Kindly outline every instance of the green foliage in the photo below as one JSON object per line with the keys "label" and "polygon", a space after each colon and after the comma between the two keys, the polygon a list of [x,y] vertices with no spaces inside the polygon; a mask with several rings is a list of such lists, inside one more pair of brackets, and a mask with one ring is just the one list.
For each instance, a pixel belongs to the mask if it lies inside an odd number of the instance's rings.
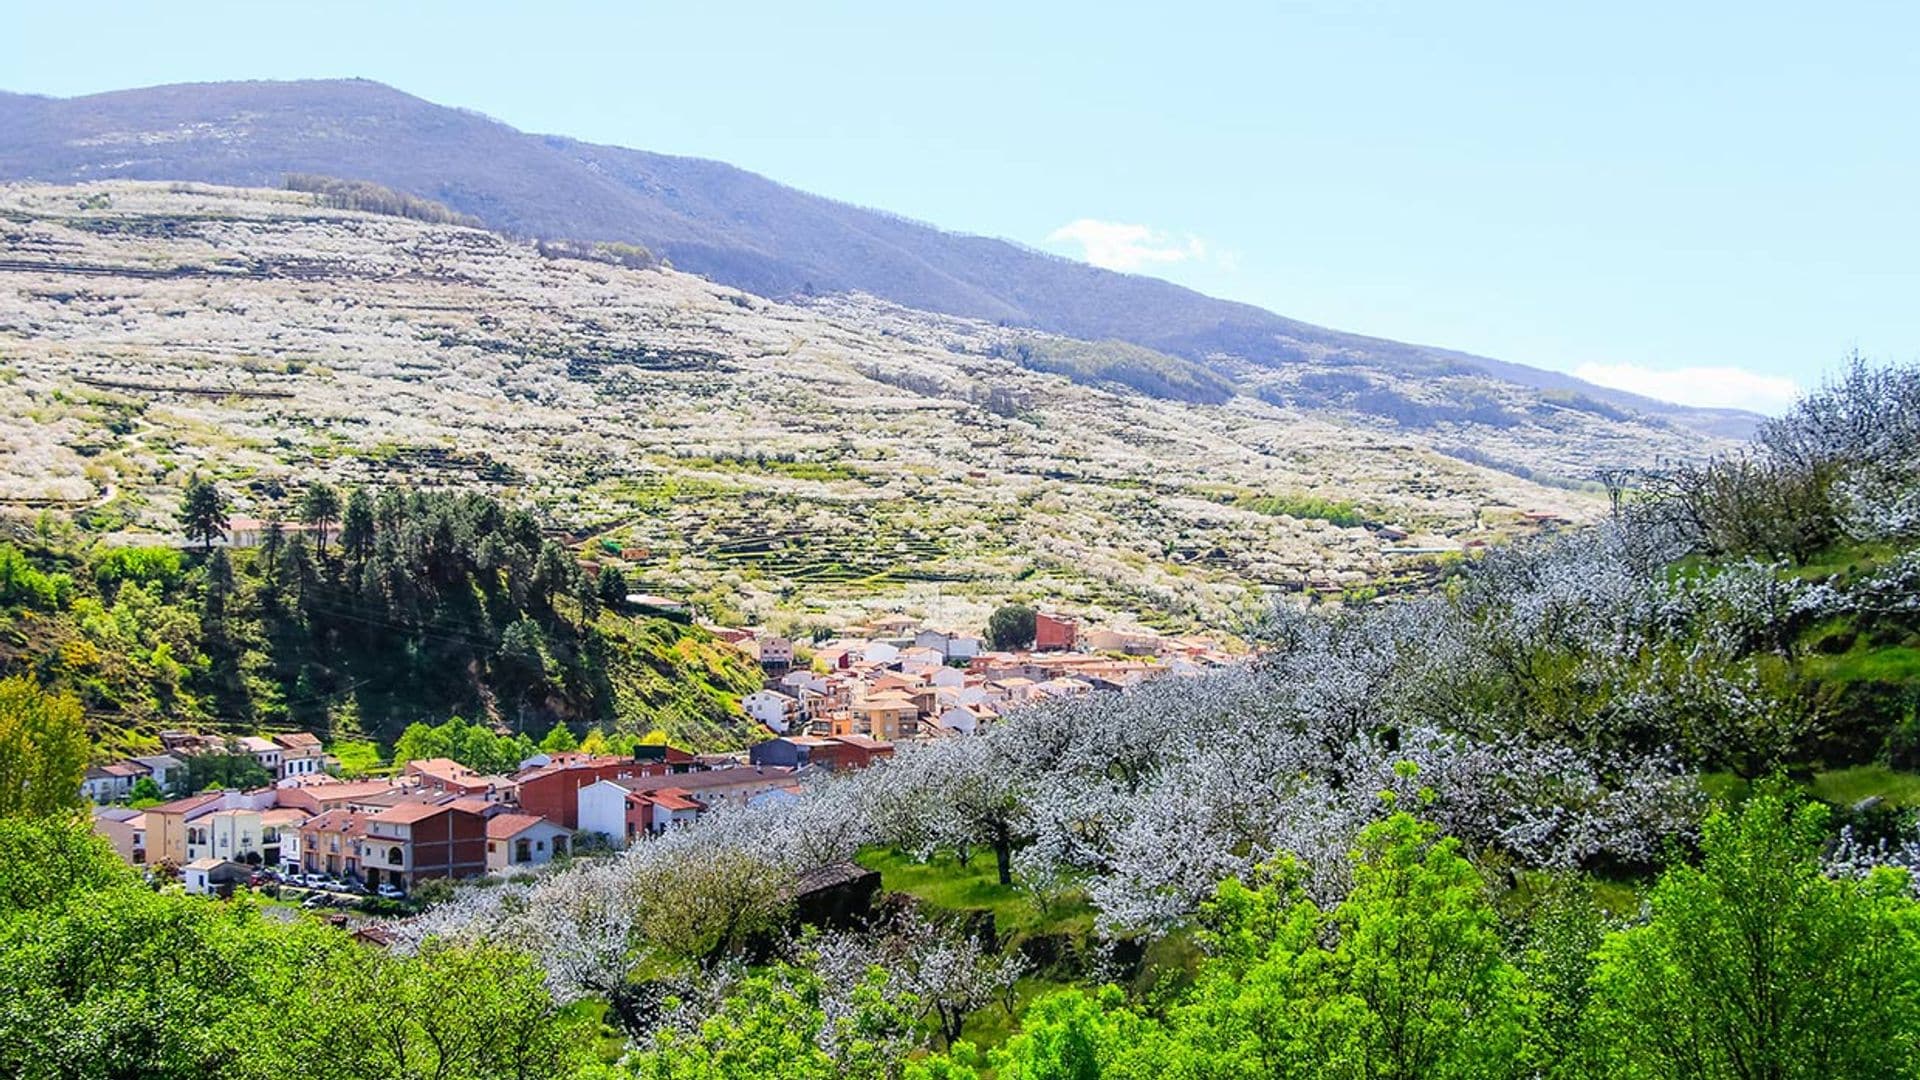
{"label": "green foliage", "polygon": [[989,1057],[1000,1080],[1151,1080],[1164,1074],[1171,1060],[1185,1056],[1162,1025],[1130,1008],[1119,988],[1108,986],[1091,993],[1076,988],[1037,999],[1024,1015],[1020,1032]]}
{"label": "green foliage", "polygon": [[1001,606],[991,613],[987,627],[988,641],[993,648],[1002,650],[1024,648],[1033,644],[1035,639],[1037,613],[1031,606],[1016,603]]}
{"label": "green foliage", "polygon": [[1205,911],[1206,940],[1213,958],[1174,1018],[1184,1051],[1201,1056],[1214,1074],[1419,1080],[1423,1078],[1521,1076],[1529,1010],[1524,978],[1504,956],[1496,918],[1487,903],[1485,886],[1452,839],[1436,838],[1433,828],[1401,812],[1365,829],[1355,859],[1353,892],[1331,912],[1322,912],[1299,892],[1294,868],[1283,862],[1259,889],[1229,879]]}
{"label": "green foliage", "polygon": [[0,818],[15,816],[42,816],[78,807],[81,802],[80,787],[86,770],[90,748],[80,703],[70,695],[49,694],[31,677],[17,676],[0,681]]}
{"label": "green foliage", "polygon": [[1701,866],[1678,865],[1665,872],[1650,899],[1651,921],[1608,940],[1600,951],[1590,1023],[1605,1076],[1683,1080],[1755,1077],[1801,1080],[1920,1076],[1920,918],[1903,877],[1883,871],[1865,880],[1836,880],[1823,876],[1818,859],[1826,837],[1826,809],[1816,804],[1796,805],[1770,789],[1752,797],[1739,812],[1716,813],[1705,826]]}
{"label": "green foliage", "polygon": [[94,833],[79,814],[64,814],[50,817],[0,817],[0,927],[19,915],[62,906],[69,898],[134,883],[134,875],[104,838]]}
{"label": "green foliage", "polygon": [[179,517],[183,532],[191,540],[198,540],[204,548],[210,548],[214,541],[224,538],[229,522],[225,497],[213,483],[196,475],[189,479],[183,498]]}
{"label": "green foliage", "polygon": [[539,742],[538,749],[542,752],[552,754],[578,750],[579,741],[565,724],[557,722]]}
{"label": "green foliage", "polygon": [[1237,506],[1270,516],[1286,516],[1306,520],[1322,520],[1341,527],[1357,527],[1365,521],[1362,512],[1353,503],[1302,495],[1244,495],[1235,502]]}
{"label": "green foliage", "polygon": [[185,757],[176,782],[175,796],[224,789],[250,790],[272,785],[274,775],[252,754],[238,751],[196,754]]}
{"label": "green foliage", "polygon": [[822,1011],[820,981],[808,972],[784,967],[748,977],[717,1011],[690,1034],[664,1029],[630,1063],[631,1075],[642,1080],[736,1080],[750,1077],[777,1080],[887,1080],[899,1076],[918,1006],[912,995],[889,990],[884,974],[874,971],[855,989],[845,1013],[830,1023]]}
{"label": "green foliage", "polygon": [[103,595],[110,596],[126,583],[134,583],[163,594],[180,583],[183,568],[180,553],[175,549],[167,547],[107,548],[92,559],[92,570],[95,582]]}
{"label": "green foliage", "polygon": [[379,768],[382,763],[379,745],[367,740],[345,740],[332,745],[329,752],[339,761],[339,771],[347,777],[357,777],[369,775]]}
{"label": "green foliage", "polygon": [[10,544],[0,543],[0,609],[23,607],[43,611],[54,611],[65,606],[71,599],[73,588],[72,577],[62,573],[45,572],[35,567],[19,549]]}
{"label": "green foliage", "polygon": [[456,716],[438,725],[416,722],[408,726],[394,744],[393,763],[398,766],[414,761],[435,758],[449,758],[481,773],[500,774],[512,772],[521,762],[539,750],[527,735],[505,736]]}

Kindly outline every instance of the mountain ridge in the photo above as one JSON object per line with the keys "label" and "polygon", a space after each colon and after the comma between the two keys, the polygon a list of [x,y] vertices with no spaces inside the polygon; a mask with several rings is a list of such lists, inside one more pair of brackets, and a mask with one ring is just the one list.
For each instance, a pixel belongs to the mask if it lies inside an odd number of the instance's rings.
{"label": "mountain ridge", "polygon": [[686,270],[767,298],[855,291],[939,314],[1001,322],[1087,340],[1120,340],[1208,364],[1230,359],[1279,370],[1306,361],[1407,376],[1476,373],[1534,389],[1572,393],[1717,436],[1748,434],[1759,418],[1739,410],[1690,408],[1591,384],[1565,374],[1467,353],[1319,327],[1241,302],[1217,299],[1160,279],[1108,271],[1000,239],[952,232],[893,213],[814,195],[722,162],[523,132],[477,111],[435,104],[383,84],[359,80],[172,84],[64,99],[0,92],[0,179],[56,182],[107,179],[190,180],[245,186],[277,186],[288,172],[313,172],[375,182],[437,201],[518,235],[643,243]]}

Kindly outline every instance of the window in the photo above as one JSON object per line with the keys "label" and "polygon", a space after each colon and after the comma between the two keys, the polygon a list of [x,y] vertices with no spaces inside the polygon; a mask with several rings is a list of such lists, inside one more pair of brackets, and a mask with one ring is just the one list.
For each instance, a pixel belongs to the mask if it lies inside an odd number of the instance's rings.
{"label": "window", "polygon": [[391,865],[402,865],[404,860],[401,846],[393,846],[389,848],[388,857],[388,863]]}
{"label": "window", "polygon": [[516,841],[515,846],[515,862],[525,862],[530,860],[531,856],[530,844],[529,840],[525,838],[521,838]]}

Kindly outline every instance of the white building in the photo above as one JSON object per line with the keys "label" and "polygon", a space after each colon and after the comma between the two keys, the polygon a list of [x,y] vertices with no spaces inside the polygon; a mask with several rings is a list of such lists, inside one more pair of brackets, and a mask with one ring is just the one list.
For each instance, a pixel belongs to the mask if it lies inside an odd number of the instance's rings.
{"label": "white building", "polygon": [[582,788],[577,792],[578,810],[578,834],[599,834],[616,848],[624,849],[633,838],[629,835],[627,811],[634,792],[612,781],[603,779]]}
{"label": "white building", "polygon": [[519,869],[548,864],[554,857],[567,855],[573,831],[544,817],[529,814],[501,813],[487,819],[487,868],[490,873],[509,873]]}
{"label": "white building", "polygon": [[747,714],[777,734],[787,734],[801,715],[801,701],[792,695],[776,690],[764,689],[742,697],[742,706]]}

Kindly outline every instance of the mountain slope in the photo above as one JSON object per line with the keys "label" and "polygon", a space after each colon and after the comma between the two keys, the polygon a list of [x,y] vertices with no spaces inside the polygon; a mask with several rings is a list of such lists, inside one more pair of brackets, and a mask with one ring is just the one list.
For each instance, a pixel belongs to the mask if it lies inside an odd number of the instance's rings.
{"label": "mountain slope", "polygon": [[526,134],[471,112],[435,105],[376,83],[348,81],[174,85],[63,100],[0,94],[0,178],[64,182],[113,178],[202,181],[247,186],[277,186],[288,172],[312,172],[377,182],[436,200],[514,234],[644,243],[687,270],[768,298],[808,293],[864,292],[911,308],[1036,328],[1082,339],[1119,339],[1196,360],[1228,356],[1268,368],[1308,361],[1357,368],[1402,378],[1477,373],[1537,389],[1562,390],[1718,435],[1743,436],[1755,419],[1739,411],[1684,408],[1581,382],[1561,373],[1315,327],[1249,305],[1218,300],[1156,279],[1110,272],[996,240],[952,234],[898,217],[806,194],[725,164]]}
{"label": "mountain slope", "polygon": [[479,229],[336,209],[307,193],[122,182],[0,189],[0,508],[66,510],[89,531],[147,544],[178,533],[173,513],[185,478],[197,471],[228,486],[240,517],[287,511],[309,480],[486,490],[533,509],[588,560],[620,559],[647,590],[694,598],[722,616],[838,626],[882,608],[978,627],[993,603],[1018,595],[1173,628],[1230,627],[1268,591],[1417,585],[1430,555],[1520,533],[1545,516],[1580,520],[1604,512],[1604,498],[1565,481],[1601,463],[1645,463],[1698,450],[1699,437],[1478,377],[1432,380],[1477,404],[1464,416],[1393,390],[1424,427],[1288,403],[1289,394],[1388,394],[1341,384],[1340,372],[1307,365],[1302,381],[1228,395],[1138,347],[1082,342],[838,294],[801,305],[771,303],[684,273],[568,257]]}

